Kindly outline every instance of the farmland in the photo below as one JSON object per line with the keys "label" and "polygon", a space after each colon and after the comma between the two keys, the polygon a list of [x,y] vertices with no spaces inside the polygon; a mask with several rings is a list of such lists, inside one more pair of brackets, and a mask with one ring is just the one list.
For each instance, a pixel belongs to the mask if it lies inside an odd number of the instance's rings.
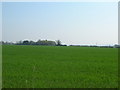
{"label": "farmland", "polygon": [[114,88],[118,87],[118,52],[117,48],[108,48],[88,47],[76,47],[68,46],[70,47],[60,46],[40,46],[20,45],[3,45],[3,62],[2,66],[3,74],[3,88]]}

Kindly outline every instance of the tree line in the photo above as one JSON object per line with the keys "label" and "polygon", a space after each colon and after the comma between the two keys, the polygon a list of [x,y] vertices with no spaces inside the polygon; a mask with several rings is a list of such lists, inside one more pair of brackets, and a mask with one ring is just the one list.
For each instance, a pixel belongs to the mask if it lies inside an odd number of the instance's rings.
{"label": "tree line", "polygon": [[[15,43],[11,42],[0,41],[0,45],[39,45],[52,46],[66,46],[68,45],[63,45],[60,40],[53,41],[47,40],[39,40],[35,42],[36,41],[26,40],[22,40],[24,41],[19,41]],[[69,45],[67,46],[78,47],[94,47],[107,48],[120,48],[120,45],[116,44],[112,46],[106,46],[92,45]]]}
{"label": "tree line", "polygon": [[53,46],[66,46],[68,45],[63,45],[60,40],[53,41],[47,40],[39,40],[35,42],[36,41],[23,40],[25,41],[19,41],[15,43],[11,42],[3,42],[5,41],[0,42],[0,44],[5,45],[40,45]]}

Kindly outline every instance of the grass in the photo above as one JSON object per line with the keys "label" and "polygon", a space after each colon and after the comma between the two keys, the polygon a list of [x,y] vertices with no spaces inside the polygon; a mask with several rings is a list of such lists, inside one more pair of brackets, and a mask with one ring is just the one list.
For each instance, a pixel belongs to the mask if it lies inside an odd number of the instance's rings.
{"label": "grass", "polygon": [[0,45],[0,90],[2,87],[2,45]]}
{"label": "grass", "polygon": [[73,47],[45,46],[30,46],[4,45],[3,48],[3,88],[114,88],[118,87],[118,50],[115,48],[105,48],[85,47]]}

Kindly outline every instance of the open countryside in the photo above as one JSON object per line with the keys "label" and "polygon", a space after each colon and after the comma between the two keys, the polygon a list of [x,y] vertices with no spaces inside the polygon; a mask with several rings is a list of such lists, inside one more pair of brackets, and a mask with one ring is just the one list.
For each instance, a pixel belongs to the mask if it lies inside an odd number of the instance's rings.
{"label": "open countryside", "polygon": [[28,45],[30,46],[24,45],[3,45],[3,88],[54,88],[114,88],[118,87],[118,49],[116,48],[105,48],[91,47],[87,47],[59,46],[36,46]]}
{"label": "open countryside", "polygon": [[45,88],[118,88],[118,49],[120,48],[120,44],[118,42],[118,12],[119,8],[118,2],[109,2],[106,0],[104,0],[108,2],[103,2],[100,0],[96,0],[99,2],[69,2],[69,0],[64,2],[58,2],[58,0],[55,0],[55,2],[24,2],[17,0],[17,2],[1,2],[1,21],[0,44],[1,48],[0,52],[2,52],[0,60],[2,64],[2,68],[0,78],[2,75],[2,80],[0,81],[0,85],[3,89],[6,88],[24,88],[28,89]]}

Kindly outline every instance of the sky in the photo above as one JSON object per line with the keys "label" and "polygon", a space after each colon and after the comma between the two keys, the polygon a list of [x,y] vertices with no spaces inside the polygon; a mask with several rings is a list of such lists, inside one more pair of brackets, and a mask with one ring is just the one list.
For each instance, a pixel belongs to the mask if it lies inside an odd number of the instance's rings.
{"label": "sky", "polygon": [[113,45],[118,43],[118,3],[116,2],[3,2],[2,5],[2,40],[5,41],[10,41],[14,42],[22,40],[30,40],[37,41],[38,39],[45,40],[61,40],[63,44],[72,45],[70,44],[78,45],[82,44],[83,45],[87,44],[98,45]]}
{"label": "sky", "polygon": [[0,2],[0,41],[2,41],[2,2]]}

